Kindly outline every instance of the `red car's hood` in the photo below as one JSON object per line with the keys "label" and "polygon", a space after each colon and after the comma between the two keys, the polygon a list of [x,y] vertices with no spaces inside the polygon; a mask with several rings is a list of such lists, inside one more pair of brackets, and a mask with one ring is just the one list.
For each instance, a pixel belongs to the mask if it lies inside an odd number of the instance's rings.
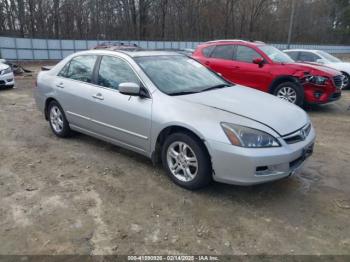
{"label": "red car's hood", "polygon": [[308,63],[304,63],[296,62],[294,63],[284,64],[296,70],[301,70],[307,72],[308,72],[314,75],[317,74],[323,76],[333,77],[342,73],[336,70],[326,66],[319,65]]}

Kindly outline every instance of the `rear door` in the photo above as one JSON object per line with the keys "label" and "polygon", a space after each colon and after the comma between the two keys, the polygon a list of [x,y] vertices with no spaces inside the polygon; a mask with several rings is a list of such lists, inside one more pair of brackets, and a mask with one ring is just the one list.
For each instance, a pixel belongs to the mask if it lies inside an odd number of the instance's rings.
{"label": "rear door", "polygon": [[247,46],[241,45],[235,45],[234,66],[234,71],[236,83],[257,89],[268,92],[268,87],[271,81],[271,76],[270,71],[272,66],[266,62],[266,63],[262,65],[254,64],[253,61],[256,58],[263,58],[259,53],[252,48]]}
{"label": "rear door", "polygon": [[131,149],[144,153],[149,151],[150,143],[151,118],[152,102],[152,98],[142,98],[138,96],[130,96],[121,94],[118,90],[119,83],[131,82],[143,85],[139,78],[127,61],[122,58],[111,56],[102,56],[96,69],[96,86],[93,87],[94,93],[94,102],[92,108],[92,119],[94,132],[111,139],[123,146],[129,147]]}
{"label": "rear door", "polygon": [[234,71],[235,67],[233,59],[234,51],[234,46],[232,45],[217,45],[211,53],[210,58],[209,58],[203,63],[207,66],[214,71],[221,74],[224,78],[232,82],[236,82],[236,75]]}
{"label": "rear door", "polygon": [[97,55],[81,55],[73,58],[66,64],[58,75],[55,80],[55,88],[58,100],[65,112],[65,114],[69,123],[85,129],[91,129],[91,123],[89,119],[91,115],[91,110],[93,90],[91,85],[95,63],[97,60]]}

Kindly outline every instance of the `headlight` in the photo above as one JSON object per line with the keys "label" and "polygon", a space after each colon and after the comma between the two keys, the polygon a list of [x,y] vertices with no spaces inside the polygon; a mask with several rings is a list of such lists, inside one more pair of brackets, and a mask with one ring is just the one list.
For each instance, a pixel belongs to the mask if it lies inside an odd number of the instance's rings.
{"label": "headlight", "polygon": [[328,78],[320,76],[313,76],[309,78],[309,82],[313,83],[317,85],[325,85],[327,80],[328,80]]}
{"label": "headlight", "polygon": [[265,132],[259,130],[238,125],[227,123],[220,123],[225,133],[232,145],[240,146],[241,147],[254,148],[275,147],[279,147],[280,145],[276,138],[270,135]]}

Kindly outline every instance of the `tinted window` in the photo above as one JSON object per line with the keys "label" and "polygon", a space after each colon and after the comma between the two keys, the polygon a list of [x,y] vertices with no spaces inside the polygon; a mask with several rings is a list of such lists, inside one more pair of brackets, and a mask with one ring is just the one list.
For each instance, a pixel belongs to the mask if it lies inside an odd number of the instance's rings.
{"label": "tinted window", "polygon": [[320,59],[320,57],[310,52],[300,52],[299,57],[299,59],[297,60],[311,62],[316,62],[317,59]]}
{"label": "tinted window", "polygon": [[211,54],[215,47],[216,46],[208,46],[210,47],[203,48],[202,52],[205,57],[210,57]]}
{"label": "tinted window", "polygon": [[136,83],[140,83],[137,77],[134,72],[126,62],[118,58],[108,56],[104,56],[101,61],[98,76],[98,84],[102,86],[107,87],[114,89],[118,89],[120,83],[131,82]]}
{"label": "tinted window", "polygon": [[242,46],[238,45],[236,51],[236,60],[239,61],[247,62],[252,63],[252,62],[255,58],[259,58],[261,57],[256,51],[251,48],[244,46]]}
{"label": "tinted window", "polygon": [[218,47],[217,45],[212,53],[211,57],[216,58],[230,60],[234,59],[233,58],[234,50],[234,46],[232,45],[219,45]]}
{"label": "tinted window", "polygon": [[294,60],[297,61],[298,59],[298,52],[294,51],[290,51],[292,52],[286,52],[286,54]]}
{"label": "tinted window", "polygon": [[81,81],[91,83],[92,79],[92,75],[94,66],[96,60],[96,56],[91,56],[85,55],[87,56],[79,56],[74,58],[70,61],[69,66],[66,70],[66,72],[64,68],[61,75],[63,76],[72,79]]}

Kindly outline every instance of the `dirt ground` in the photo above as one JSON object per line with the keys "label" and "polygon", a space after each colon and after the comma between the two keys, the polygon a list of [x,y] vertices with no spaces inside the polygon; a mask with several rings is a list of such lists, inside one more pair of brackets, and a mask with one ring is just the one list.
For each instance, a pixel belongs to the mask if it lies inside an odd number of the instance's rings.
{"label": "dirt ground", "polygon": [[59,139],[53,135],[48,124],[37,110],[32,96],[34,77],[18,77],[15,90],[0,90],[0,254],[204,254],[350,254],[350,91],[344,91],[342,99],[333,104],[307,109],[318,135],[314,154],[299,175],[273,183],[250,187],[233,186],[215,183],[207,188],[194,192],[187,191],[173,184],[160,167],[153,167],[151,161],[137,154],[78,133],[70,139]]}

